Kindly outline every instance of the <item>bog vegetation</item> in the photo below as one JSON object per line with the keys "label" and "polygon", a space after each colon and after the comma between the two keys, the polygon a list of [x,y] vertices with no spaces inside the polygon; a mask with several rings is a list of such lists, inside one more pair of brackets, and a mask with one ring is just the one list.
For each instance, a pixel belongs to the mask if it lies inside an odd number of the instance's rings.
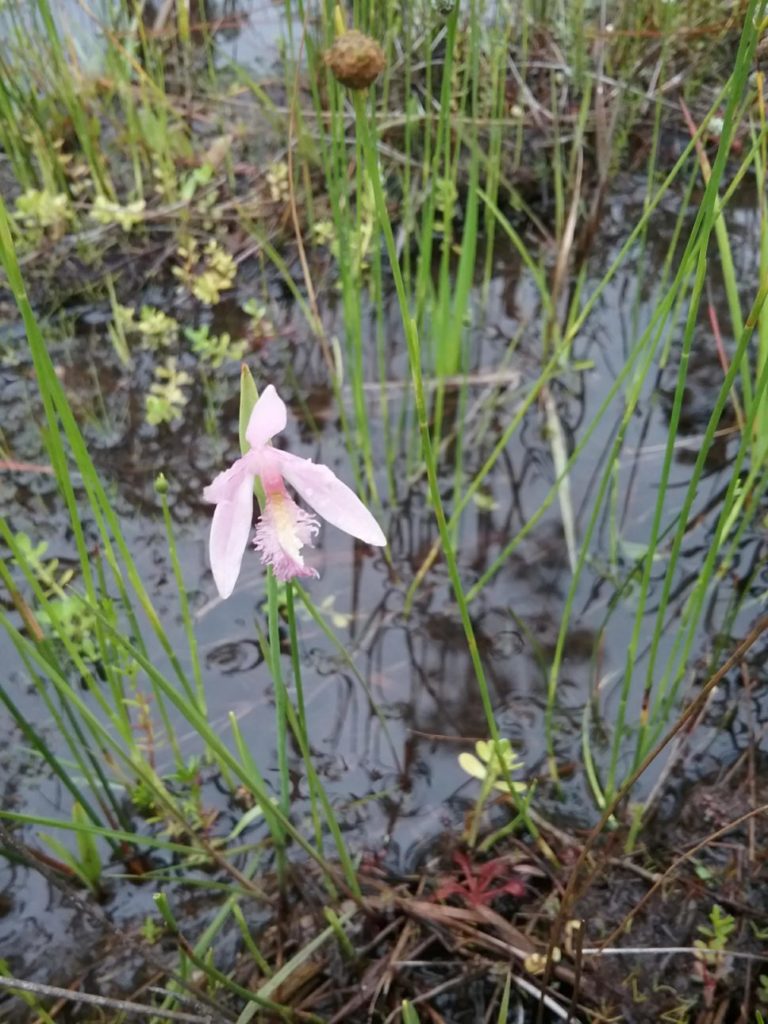
{"label": "bog vegetation", "polygon": [[[10,784],[0,820],[1,851],[24,885],[48,885],[137,969],[117,984],[96,956],[78,979],[30,968],[19,948],[0,949],[8,1019],[383,1021],[759,1021],[766,1002],[763,746],[758,694],[764,685],[768,437],[768,150],[765,1],[418,0],[414,3],[225,4],[0,2],[0,224],[3,420],[0,424],[0,624],[11,671],[0,680],[9,779],[22,763],[57,794],[55,802]],[[257,498],[269,455],[245,436],[253,407],[272,384],[290,404],[304,458],[323,437],[340,475],[372,512],[346,552],[361,592],[340,592],[337,574],[262,570],[251,547],[243,556],[253,579],[231,621],[258,649],[257,685],[275,718],[266,747],[234,706],[223,723],[199,633],[217,590],[185,562],[190,514],[202,539],[211,515],[201,489],[250,447]],[[382,653],[387,629],[414,637],[425,600],[439,594],[448,672],[463,658],[469,674],[440,681],[439,693],[466,688],[483,729],[428,737],[464,776],[460,803],[437,804],[429,852],[402,867],[357,827],[371,805],[408,807],[418,732],[382,682],[402,670]],[[310,633],[380,736],[383,787],[366,792],[329,766],[308,680]],[[479,611],[490,593],[536,669],[534,729],[514,722],[515,677],[499,692]],[[144,449],[134,469],[155,526],[152,550],[166,573],[160,591],[148,580],[147,538],[137,538],[112,454],[120,407],[131,424],[124,447]],[[283,36],[266,67],[229,59],[221,41],[279,12]],[[543,467],[524,513],[501,473],[534,433]],[[714,783],[695,830],[658,816],[676,784]],[[558,567],[545,642],[530,607],[498,594],[521,575],[543,590]],[[739,755],[707,775],[695,768],[707,737],[740,723]],[[31,479],[56,482],[36,499],[66,523],[64,547],[27,515]],[[661,405],[664,434],[637,495],[638,452]],[[599,339],[595,325],[611,301],[624,335]],[[189,892],[209,898],[205,917],[184,917]],[[500,264],[515,268],[510,294],[499,298]],[[221,596],[238,600],[231,555]],[[577,423],[570,402],[582,390],[592,397]],[[574,659],[587,666],[588,688],[574,687]],[[305,517],[296,535],[308,545],[316,527]],[[705,394],[696,367],[710,367]]]}

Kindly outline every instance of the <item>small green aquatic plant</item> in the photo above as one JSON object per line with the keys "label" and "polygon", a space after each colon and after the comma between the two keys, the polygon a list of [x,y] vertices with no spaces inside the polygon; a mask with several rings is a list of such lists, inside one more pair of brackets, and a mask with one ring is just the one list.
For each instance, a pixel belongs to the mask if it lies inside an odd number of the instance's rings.
{"label": "small green aquatic plant", "polygon": [[252,297],[245,301],[241,306],[241,311],[249,317],[249,330],[252,335],[256,337],[272,336],[275,332],[274,324],[270,318],[268,306]]}
{"label": "small green aquatic plant", "polygon": [[527,788],[527,783],[512,780],[511,775],[524,769],[524,764],[514,751],[509,739],[501,738],[497,742],[480,740],[475,743],[476,756],[468,752],[462,752],[458,758],[460,767],[469,775],[482,781],[484,790],[496,789],[508,793],[524,793]]}
{"label": "small green aquatic plant", "polygon": [[726,949],[736,927],[736,922],[733,916],[725,913],[718,904],[714,904],[710,912],[708,924],[698,926],[698,930],[703,937],[693,941],[696,949],[694,968],[694,977],[704,985],[705,999],[710,1000],[718,983],[724,976],[728,968],[728,958]]}
{"label": "small green aquatic plant", "polygon": [[50,544],[44,539],[36,543],[23,531],[19,531],[14,534],[17,554],[11,561],[20,567],[24,565],[32,572],[40,585],[46,597],[60,596],[64,588],[74,577],[74,569],[62,569],[59,558],[45,559]]}
{"label": "small green aquatic plant", "polygon": [[35,545],[26,533],[19,532],[14,535],[15,554],[11,562],[34,577],[39,589],[40,601],[35,603],[34,614],[37,624],[55,640],[64,641],[69,649],[74,650],[78,656],[90,664],[97,664],[101,657],[100,645],[97,640],[98,614],[113,618],[113,604],[102,596],[99,601],[98,613],[83,601],[82,596],[67,589],[76,576],[72,568],[62,569],[58,558],[45,559],[49,542],[41,541]]}
{"label": "small green aquatic plant", "polygon": [[162,310],[145,304],[141,308],[137,319],[135,307],[121,304],[114,299],[112,306],[112,322],[108,327],[109,334],[116,351],[125,365],[129,365],[131,361],[131,339],[139,339],[142,349],[153,351],[172,346],[178,339],[179,325],[176,319]]}
{"label": "small green aquatic plant", "polygon": [[408,1000],[402,1000],[401,1009],[403,1024],[420,1024],[418,1013],[412,1003]]}
{"label": "small green aquatic plant", "polygon": [[173,273],[191,293],[203,304],[214,305],[218,303],[223,293],[233,287],[237,271],[237,267],[233,256],[224,250],[216,240],[212,239],[206,244],[201,253],[196,239],[192,238],[186,243],[179,246],[177,252],[182,262],[173,268]]}
{"label": "small green aquatic plant", "polygon": [[49,600],[45,608],[38,611],[37,618],[41,625],[50,629],[55,636],[64,637],[75,647],[80,657],[91,663],[98,663],[101,656],[100,646],[96,637],[98,626],[97,614],[107,615],[114,619],[113,610],[104,598],[100,601],[98,613],[83,602],[80,596],[73,594]]}
{"label": "small green aquatic plant", "polygon": [[[131,799],[135,806],[141,809],[146,822],[160,827],[160,834],[172,840],[183,839],[190,835],[210,835],[220,812],[214,807],[206,805],[203,800],[202,775],[204,764],[200,755],[195,754],[177,762],[174,770],[162,776],[162,795],[172,794],[173,801],[170,814],[166,799],[158,800],[158,789],[140,783],[131,790]],[[200,862],[200,854],[190,855]],[[208,861],[209,857],[203,853],[203,860]]]}
{"label": "small green aquatic plant", "polygon": [[248,343],[246,339],[235,341],[228,332],[222,332],[218,334],[211,334],[209,325],[205,324],[197,328],[186,328],[184,332],[186,338],[190,341],[192,350],[199,359],[214,370],[229,361],[240,361],[246,353]]}
{"label": "small green aquatic plant", "polygon": [[[482,811],[493,789],[498,790],[512,796],[516,803],[528,788],[526,783],[512,779],[512,774],[520,771],[525,767],[522,761],[515,753],[509,739],[501,737],[497,740],[481,740],[476,742],[475,747],[476,754],[462,752],[458,758],[459,764],[464,772],[483,782],[471,818],[466,840],[471,850],[476,844]],[[493,844],[494,838],[490,836],[489,845]]]}
{"label": "small green aquatic plant", "polygon": [[165,926],[161,923],[151,914],[147,914],[138,930],[144,942],[151,946],[157,944],[166,932]]}
{"label": "small green aquatic plant", "polygon": [[279,161],[270,165],[265,172],[265,177],[269,190],[271,200],[276,203],[279,202],[284,203],[288,201],[290,194],[290,186],[289,169],[288,164],[284,161]]}
{"label": "small green aquatic plant", "polygon": [[162,310],[148,305],[142,305],[138,319],[133,325],[142,342],[142,347],[152,350],[171,346],[178,339],[179,325],[176,319]]}
{"label": "small green aquatic plant", "polygon": [[170,423],[181,418],[184,409],[190,398],[186,390],[192,383],[192,378],[189,373],[178,368],[178,360],[176,356],[168,356],[163,365],[155,368],[153,381],[146,397],[146,422],[154,426],[164,423]]}
{"label": "small green aquatic plant", "polygon": [[69,227],[75,216],[68,195],[62,192],[53,192],[48,189],[27,188],[16,200],[15,216],[18,224],[23,230],[23,237],[27,243],[40,241],[44,235],[49,234],[55,239],[61,236]]}
{"label": "small green aquatic plant", "polygon": [[100,194],[95,198],[89,213],[91,219],[102,225],[117,225],[127,234],[143,220],[146,202],[143,198],[124,205],[109,199],[105,196]]}
{"label": "small green aquatic plant", "polygon": [[316,245],[331,248],[336,238],[336,231],[333,221],[326,219],[315,221],[312,226],[312,242]]}

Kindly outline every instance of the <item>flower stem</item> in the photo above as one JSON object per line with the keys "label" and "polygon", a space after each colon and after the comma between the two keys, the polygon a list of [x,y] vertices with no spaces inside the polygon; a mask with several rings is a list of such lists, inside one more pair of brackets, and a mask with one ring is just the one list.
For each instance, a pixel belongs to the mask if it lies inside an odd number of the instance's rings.
{"label": "flower stem", "polygon": [[[290,783],[287,758],[287,704],[288,698],[282,674],[280,650],[278,594],[277,582],[271,569],[267,569],[269,654],[270,668],[274,686],[276,715],[276,744],[280,790],[279,809],[287,819],[290,811]],[[284,842],[277,842],[278,872],[282,878],[284,866]]]}

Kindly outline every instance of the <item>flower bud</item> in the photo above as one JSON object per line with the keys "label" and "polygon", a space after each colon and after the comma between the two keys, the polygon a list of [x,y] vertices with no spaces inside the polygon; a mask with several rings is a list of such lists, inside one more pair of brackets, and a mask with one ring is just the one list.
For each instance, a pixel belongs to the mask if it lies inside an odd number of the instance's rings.
{"label": "flower bud", "polygon": [[336,79],[343,85],[358,90],[367,88],[385,68],[386,62],[383,51],[374,39],[356,30],[350,30],[337,37],[333,45],[324,55],[324,60]]}

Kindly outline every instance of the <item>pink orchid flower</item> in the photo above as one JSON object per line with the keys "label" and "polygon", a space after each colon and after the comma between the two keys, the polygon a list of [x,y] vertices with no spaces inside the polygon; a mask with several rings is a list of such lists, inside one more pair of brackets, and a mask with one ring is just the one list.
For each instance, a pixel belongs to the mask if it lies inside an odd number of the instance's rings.
{"label": "pink orchid flower", "polygon": [[261,554],[262,563],[271,566],[278,580],[284,581],[297,577],[319,576],[317,571],[304,563],[300,550],[305,544],[310,546],[319,529],[318,520],[295,503],[286,490],[286,482],[326,521],[366,543],[383,547],[387,542],[376,520],[360,500],[329,468],[272,447],[270,439],[285,428],[287,420],[286,406],[271,384],[263,391],[253,409],[245,432],[250,449],[228,469],[220,473],[203,492],[204,499],[215,504],[209,546],[211,569],[221,598],[230,596],[237,580],[252,525],[255,478],[259,478],[267,499],[256,527],[254,545]]}

